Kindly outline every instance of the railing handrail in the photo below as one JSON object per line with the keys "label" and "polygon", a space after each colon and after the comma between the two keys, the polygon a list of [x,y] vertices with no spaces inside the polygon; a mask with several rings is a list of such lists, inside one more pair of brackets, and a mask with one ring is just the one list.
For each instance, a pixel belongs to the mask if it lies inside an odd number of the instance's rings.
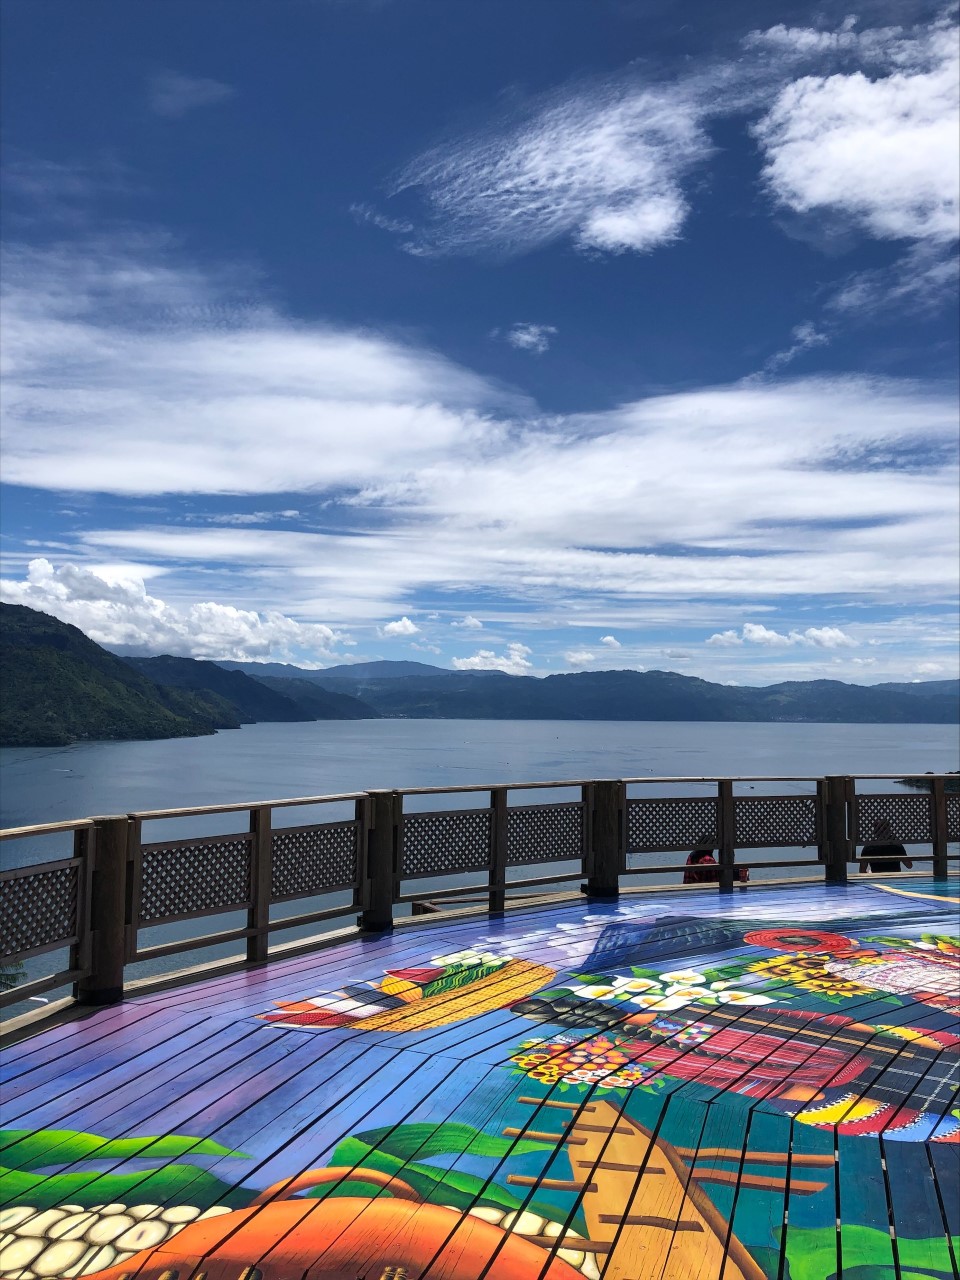
{"label": "railing handrail", "polygon": [[[719,891],[732,892],[739,879],[734,855],[740,850],[739,868],[765,866],[749,850],[795,851],[769,866],[821,867],[828,882],[845,883],[848,868],[883,818],[894,821],[893,840],[904,845],[930,844],[932,852],[911,854],[944,878],[951,860],[947,841],[960,839],[960,796],[946,790],[946,772],[921,774],[687,776],[521,782],[388,789],[152,810],[0,830],[0,839],[72,834],[73,856],[0,872],[0,951],[7,963],[70,947],[69,967],[0,996],[0,1006],[71,980],[84,1003],[108,1003],[123,997],[126,964],[244,939],[248,962],[267,961],[271,934],[355,915],[357,930],[376,932],[392,928],[397,904],[417,909],[432,898],[450,901],[485,886],[489,913],[503,912],[509,893],[583,881],[579,887],[591,898],[616,898],[623,878],[679,871],[661,857],[629,864],[628,853],[670,855],[706,846],[716,849]],[[246,926],[142,947],[141,930],[232,912],[245,912]],[[147,822],[246,813],[243,830],[143,839]],[[352,802],[352,818],[274,826],[275,811]],[[405,799],[480,794],[490,797],[485,805],[437,810],[404,808]],[[742,793],[737,783],[812,783],[792,794]],[[913,791],[857,791],[857,782],[922,781]],[[511,793],[579,791],[579,796],[509,804]],[[455,875],[462,879],[452,887],[411,891],[413,884]],[[272,906],[302,900],[302,914],[270,917]],[[710,785],[712,793],[676,794],[684,784]],[[648,785],[670,788],[650,796]]]}

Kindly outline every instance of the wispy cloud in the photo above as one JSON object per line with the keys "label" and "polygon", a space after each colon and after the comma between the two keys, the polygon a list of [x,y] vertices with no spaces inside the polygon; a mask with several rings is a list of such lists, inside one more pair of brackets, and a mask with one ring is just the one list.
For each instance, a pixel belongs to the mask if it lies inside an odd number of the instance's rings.
{"label": "wispy cloud", "polygon": [[[745,383],[653,396],[610,411],[553,417],[429,350],[366,332],[296,322],[266,308],[231,321],[229,304],[215,326],[206,317],[222,298],[221,284],[177,260],[167,244],[12,251],[5,272],[5,481],[48,490],[136,498],[148,494],[260,495],[250,519],[196,520],[153,512],[90,519],[72,547],[85,564],[115,558],[174,568],[181,584],[214,565],[227,598],[346,626],[398,622],[414,600],[444,598],[453,617],[476,616],[479,597],[502,619],[546,611],[590,625],[606,650],[641,607],[696,616],[697,603],[842,595],[847,603],[952,598],[956,589],[956,390],[891,379],[840,376]],[[302,510],[323,504],[324,531],[259,522],[273,493]],[[589,596],[587,618],[570,608]]]}
{"label": "wispy cloud", "polygon": [[355,221],[361,224],[368,224],[388,232],[396,234],[403,234],[412,232],[414,228],[413,224],[405,220],[394,218],[381,213],[373,206],[367,203],[360,202],[349,205],[349,210]]}
{"label": "wispy cloud", "polygon": [[828,334],[817,329],[813,323],[807,322],[795,327],[791,333],[792,342],[790,346],[776,353],[766,361],[764,367],[767,372],[775,372],[790,363],[804,352],[828,344],[830,340]]}
{"label": "wispy cloud", "polygon": [[230,85],[211,78],[189,76],[173,70],[164,70],[153,75],[148,82],[148,102],[154,114],[171,119],[179,119],[199,108],[224,102],[235,95],[235,89]]}
{"label": "wispy cloud", "polygon": [[681,186],[686,175],[712,151],[700,123],[701,110],[685,85],[644,87],[634,83],[610,82],[552,96],[516,119],[504,121],[480,133],[438,147],[414,160],[399,177],[394,191],[419,187],[436,218],[423,242],[434,251],[519,253],[567,236],[585,251],[643,252],[678,238],[689,207]]}

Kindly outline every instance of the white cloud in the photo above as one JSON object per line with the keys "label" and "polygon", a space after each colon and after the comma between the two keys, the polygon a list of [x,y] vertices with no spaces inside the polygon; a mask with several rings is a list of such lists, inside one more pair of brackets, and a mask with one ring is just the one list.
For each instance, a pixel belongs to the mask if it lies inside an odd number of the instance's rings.
{"label": "white cloud", "polygon": [[566,662],[572,666],[581,667],[593,662],[596,660],[596,656],[593,652],[585,650],[568,651],[564,655]]}
{"label": "white cloud", "polygon": [[[250,523],[216,525],[132,507],[84,519],[84,532],[57,551],[85,561],[126,559],[188,573],[215,565],[222,597],[334,624],[397,617],[422,592],[448,592],[449,608],[466,614],[480,593],[504,611],[553,609],[592,628],[632,627],[637,608],[673,609],[678,603],[836,594],[861,602],[951,598],[956,589],[956,401],[953,387],[873,377],[772,379],[649,397],[610,411],[549,417],[430,351],[366,333],[298,324],[263,309],[235,311],[230,287],[178,262],[169,247],[152,243],[42,252],[13,248],[5,273],[4,479],[9,483],[80,494],[258,494],[258,511],[269,509],[269,494],[306,494],[301,511],[323,511],[323,532]],[[569,607],[587,593],[590,621]],[[712,605],[713,626],[729,623]]]}
{"label": "white cloud", "polygon": [[172,70],[156,73],[150,80],[148,87],[149,103],[155,113],[166,118],[179,119],[198,108],[223,102],[234,96],[235,91],[232,86],[210,78],[187,76]]}
{"label": "white cloud", "polygon": [[357,223],[365,223],[394,234],[405,234],[414,231],[413,224],[404,220],[392,218],[381,213],[372,206],[366,203],[354,203],[349,206],[349,210]]}
{"label": "white cloud", "polygon": [[737,631],[732,629],[728,629],[724,631],[712,635],[704,642],[708,645],[722,647],[729,647],[738,646],[743,643],[743,639]]}
{"label": "white cloud", "polygon": [[449,448],[476,448],[497,431],[483,416],[486,409],[511,403],[491,384],[431,352],[362,332],[294,324],[264,309],[237,308],[231,282],[212,280],[177,260],[163,242],[130,240],[37,250],[12,246],[3,263],[6,455],[4,477],[7,482],[119,493],[271,493],[396,478]]}
{"label": "white cloud", "polygon": [[407,616],[403,616],[401,619],[387,623],[382,629],[382,635],[389,637],[408,636],[420,633],[420,628],[410,620]]}
{"label": "white cloud", "polygon": [[810,321],[794,327],[791,333],[792,342],[790,346],[769,358],[765,363],[765,369],[769,372],[774,372],[788,364],[805,351],[828,344],[830,340],[826,333],[818,330]]}
{"label": "white cloud", "polygon": [[151,654],[163,653],[209,659],[292,661],[304,666],[314,666],[339,658],[333,649],[349,639],[326,625],[299,622],[277,611],[257,612],[209,601],[177,607],[147,593],[143,580],[127,572],[120,575],[66,564],[57,569],[45,558],[31,561],[25,580],[0,580],[0,597],[7,603],[26,605],[76,626],[98,644]]}
{"label": "white cloud", "polygon": [[960,274],[960,261],[952,247],[920,243],[914,245],[894,263],[885,267],[854,273],[843,282],[828,302],[828,309],[848,321],[894,315],[929,314],[941,308],[947,299],[955,295]]}
{"label": "white cloud", "polygon": [[426,245],[432,250],[472,252],[491,249],[512,255],[569,235],[581,249],[610,252],[645,251],[677,239],[688,210],[681,180],[712,150],[699,122],[700,107],[684,85],[643,87],[635,84],[593,84],[583,91],[556,95],[523,118],[440,147],[416,159],[401,176],[395,189],[420,186],[437,219]]}
{"label": "white cloud", "polygon": [[558,331],[556,327],[549,325],[516,323],[505,335],[505,340],[511,345],[520,350],[529,351],[537,355],[545,353],[549,348],[552,338]]}
{"label": "white cloud", "polygon": [[[840,215],[877,238],[948,243],[957,237],[960,206],[960,87],[960,48],[953,23],[945,21],[909,34],[894,28],[857,35],[849,27],[841,33],[843,44],[875,67],[825,76],[807,75],[785,86],[754,131],[766,156],[764,178],[779,203],[800,214],[815,212]],[[777,28],[795,47],[802,34]]]}
{"label": "white cloud", "polygon": [[533,665],[527,660],[532,650],[524,644],[518,642],[509,644],[505,654],[497,655],[491,650],[480,650],[469,658],[454,658],[452,662],[453,667],[458,670],[499,670],[509,674],[521,675],[529,672]]}
{"label": "white cloud", "polygon": [[451,623],[451,627],[471,630],[476,630],[483,629],[483,624],[478,618],[468,613],[461,621],[455,621]]}
{"label": "white cloud", "polygon": [[619,649],[622,647],[620,642],[612,635],[601,636],[600,643],[611,649]]}
{"label": "white cloud", "polygon": [[787,633],[782,633],[761,624],[745,623],[739,634],[733,629],[711,635],[706,641],[707,645],[723,647],[737,646],[745,643],[777,648],[804,646],[826,649],[857,646],[857,641],[837,627],[808,627],[803,632],[795,629]]}
{"label": "white cloud", "polygon": [[214,525],[250,526],[271,524],[275,522],[296,519],[300,517],[300,512],[292,509],[278,511],[259,511],[244,513],[223,513],[194,516],[188,516],[189,519]]}

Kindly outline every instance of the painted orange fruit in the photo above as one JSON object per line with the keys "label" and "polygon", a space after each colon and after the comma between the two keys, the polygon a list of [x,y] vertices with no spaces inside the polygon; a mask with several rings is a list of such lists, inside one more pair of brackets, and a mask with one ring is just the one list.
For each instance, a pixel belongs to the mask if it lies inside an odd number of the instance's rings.
{"label": "painted orange fruit", "polygon": [[365,1168],[347,1169],[316,1170],[281,1185],[287,1192],[306,1186],[355,1178],[389,1184],[397,1197],[332,1197],[322,1200],[269,1198],[277,1191],[273,1188],[248,1208],[193,1223],[166,1242],[127,1259],[123,1264],[98,1273],[96,1280],[246,1280],[378,1280],[385,1275],[411,1280],[428,1275],[431,1280],[474,1280],[488,1269],[500,1280],[582,1280],[580,1273],[560,1258],[552,1257],[540,1246],[472,1215],[410,1198],[415,1193],[405,1184]]}

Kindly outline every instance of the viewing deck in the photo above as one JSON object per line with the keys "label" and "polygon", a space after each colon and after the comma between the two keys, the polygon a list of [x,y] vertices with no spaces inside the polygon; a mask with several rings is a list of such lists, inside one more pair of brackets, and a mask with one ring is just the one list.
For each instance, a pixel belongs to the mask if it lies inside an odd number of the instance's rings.
{"label": "viewing deck", "polygon": [[[738,796],[729,780],[719,780],[716,797],[632,797],[624,782],[582,783],[580,800],[511,806],[507,788],[491,788],[489,807],[406,812],[399,792],[249,806],[249,830],[144,841],[144,823],[235,821],[244,808],[124,816],[3,834],[74,840],[74,856],[2,873],[0,950],[10,960],[68,953],[67,966],[18,989],[38,991],[73,982],[78,999],[54,1018],[14,1030],[2,1061],[0,1276],[7,1280],[94,1275],[111,1280],[509,1280],[951,1280],[960,1259],[960,897],[955,876],[956,796],[858,792],[851,779],[824,779],[807,796]],[[627,852],[679,850],[716,836],[720,883],[628,890]],[[125,990],[125,966],[150,956],[180,954],[225,937],[238,938],[248,955],[221,972]],[[880,819],[935,875],[846,877],[858,843]],[[736,849],[781,848],[822,879],[742,886],[733,872]],[[140,931],[244,909],[244,928],[143,947]],[[287,956],[266,949],[271,929],[350,916],[358,922]],[[394,919],[395,910],[478,892],[463,873],[483,877],[485,907]],[[283,808],[349,801],[355,814],[325,823],[281,827]],[[423,889],[441,875],[461,877],[453,887]],[[511,904],[512,891],[555,894]],[[270,915],[293,901],[298,916]]]}

